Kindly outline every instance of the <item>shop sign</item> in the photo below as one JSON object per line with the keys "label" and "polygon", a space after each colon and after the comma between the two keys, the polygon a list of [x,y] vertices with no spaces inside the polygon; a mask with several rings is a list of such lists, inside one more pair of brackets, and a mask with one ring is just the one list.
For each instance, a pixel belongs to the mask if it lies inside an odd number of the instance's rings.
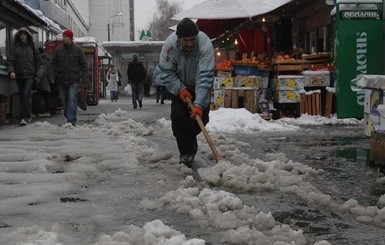
{"label": "shop sign", "polygon": [[[367,55],[368,35],[366,32],[359,32],[361,33],[357,33],[356,42],[356,73],[358,77],[362,75],[368,74],[367,73],[367,63],[368,59]],[[357,92],[357,104],[363,106],[364,104],[364,90],[360,89],[357,89],[357,84],[353,82],[352,86],[352,90]]]}
{"label": "shop sign", "polygon": [[366,20],[370,19],[371,20],[377,20],[381,19],[381,16],[379,11],[344,11],[340,14],[343,16],[341,16],[343,20],[354,20],[359,19]]}

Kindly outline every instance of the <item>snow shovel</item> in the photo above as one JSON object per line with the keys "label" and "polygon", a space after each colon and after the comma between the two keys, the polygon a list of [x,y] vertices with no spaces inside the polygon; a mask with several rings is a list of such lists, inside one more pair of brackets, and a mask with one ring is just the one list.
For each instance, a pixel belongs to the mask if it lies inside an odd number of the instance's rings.
{"label": "snow shovel", "polygon": [[[200,117],[196,115],[195,119],[198,123],[198,124],[206,139],[206,140],[210,147],[215,158],[216,162],[218,162],[223,159],[219,154],[210,137]],[[188,107],[192,110],[194,106],[190,98],[186,97],[186,99],[188,103]]]}

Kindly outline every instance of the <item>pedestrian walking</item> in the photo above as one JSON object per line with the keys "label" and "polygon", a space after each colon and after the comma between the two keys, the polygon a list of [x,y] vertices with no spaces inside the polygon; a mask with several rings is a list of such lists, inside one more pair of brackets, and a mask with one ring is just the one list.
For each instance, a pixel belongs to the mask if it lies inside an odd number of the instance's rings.
{"label": "pedestrian walking", "polygon": [[44,70],[43,63],[40,53],[36,47],[31,33],[25,28],[21,28],[14,34],[14,42],[9,59],[8,70],[11,79],[16,79],[17,84],[20,95],[20,103],[21,107],[20,120],[20,125],[25,126],[31,122],[31,106],[30,102],[31,98],[31,92],[35,81],[38,82],[42,79]]}
{"label": "pedestrian walking", "polygon": [[63,32],[63,44],[56,48],[52,57],[51,66],[54,80],[58,85],[59,91],[59,95],[63,104],[64,115],[69,123],[75,126],[77,121],[78,93],[88,82],[88,68],[86,58],[83,49],[73,42],[73,31],[69,29]]}
{"label": "pedestrian walking", "polygon": [[39,116],[50,116],[53,109],[52,101],[53,99],[51,93],[52,89],[52,85],[51,81],[53,80],[49,73],[51,60],[48,54],[45,53],[43,48],[38,49],[42,57],[44,70],[42,79],[38,82],[37,83],[37,94],[41,96],[42,96],[44,102],[43,113],[40,113]]}
{"label": "pedestrian walking", "polygon": [[111,102],[115,101],[116,103],[118,99],[118,84],[120,79],[118,69],[113,65],[111,65],[107,73],[106,78],[108,85],[107,85],[110,92],[110,96]]}
{"label": "pedestrian walking", "polygon": [[118,89],[116,95],[117,100],[119,97],[119,88],[122,84],[121,81],[122,75],[119,69],[115,66],[117,70],[118,74]]}
{"label": "pedestrian walking", "polygon": [[[162,83],[167,89],[171,95],[171,117],[173,134],[176,139],[180,155],[180,163],[185,165],[191,168],[198,149],[197,135],[202,131],[194,117],[199,116],[205,126],[209,120],[210,88],[211,90],[214,74],[214,53],[213,46],[209,37],[198,29],[197,25],[190,19],[185,18],[177,24],[176,32],[169,35],[163,45],[160,57],[159,68],[161,72],[160,77]],[[187,98],[193,101],[193,110],[189,110]]]}
{"label": "pedestrian walking", "polygon": [[160,74],[161,72],[159,67],[157,65],[152,72],[152,83],[154,84],[156,91],[156,103],[159,103],[159,99],[161,104],[164,104],[165,98],[166,100],[167,91],[165,87],[163,85],[160,78]]}
{"label": "pedestrian walking", "polygon": [[144,86],[143,84],[146,77],[146,71],[144,66],[140,61],[139,63],[137,55],[133,56],[133,61],[130,62],[127,68],[127,72],[128,80],[131,86],[132,92],[132,98],[133,108],[136,109],[138,104],[139,104],[140,109],[142,106],[142,101],[144,93]]}
{"label": "pedestrian walking", "polygon": [[148,72],[144,80],[144,97],[150,97],[150,92],[152,81],[151,72]]}

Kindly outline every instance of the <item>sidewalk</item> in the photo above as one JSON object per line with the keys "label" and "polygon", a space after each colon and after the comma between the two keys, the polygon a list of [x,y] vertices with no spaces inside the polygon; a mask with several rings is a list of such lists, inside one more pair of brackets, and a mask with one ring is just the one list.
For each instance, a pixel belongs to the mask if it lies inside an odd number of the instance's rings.
{"label": "sidewalk", "polygon": [[[94,106],[88,106],[86,112],[78,108],[78,124],[92,123],[100,114],[105,113],[111,113],[118,109],[125,111],[132,111],[131,115],[133,120],[146,120],[150,121],[154,118],[154,114],[161,115],[169,120],[170,110],[169,106],[172,102],[170,100],[166,100],[164,105],[158,104],[156,102],[155,97],[147,97],[143,99],[143,107],[138,109],[134,110],[132,106],[132,97],[122,94],[120,94],[117,102],[111,102],[109,98],[107,97],[100,100],[98,105]],[[50,116],[41,117],[37,116],[33,116],[31,124],[32,123],[39,121],[41,122],[46,121],[52,124],[61,125],[65,124],[66,120],[64,116],[62,111],[58,111],[57,114],[53,114]],[[0,125],[0,130],[8,126],[19,126],[19,118],[11,118],[9,114],[5,123]]]}

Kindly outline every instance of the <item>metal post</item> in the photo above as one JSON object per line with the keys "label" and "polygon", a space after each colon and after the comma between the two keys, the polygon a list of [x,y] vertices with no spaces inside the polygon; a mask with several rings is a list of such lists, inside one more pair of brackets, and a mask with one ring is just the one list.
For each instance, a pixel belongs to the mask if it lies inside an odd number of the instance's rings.
{"label": "metal post", "polygon": [[110,41],[110,25],[109,21],[107,25],[108,35],[108,41]]}

